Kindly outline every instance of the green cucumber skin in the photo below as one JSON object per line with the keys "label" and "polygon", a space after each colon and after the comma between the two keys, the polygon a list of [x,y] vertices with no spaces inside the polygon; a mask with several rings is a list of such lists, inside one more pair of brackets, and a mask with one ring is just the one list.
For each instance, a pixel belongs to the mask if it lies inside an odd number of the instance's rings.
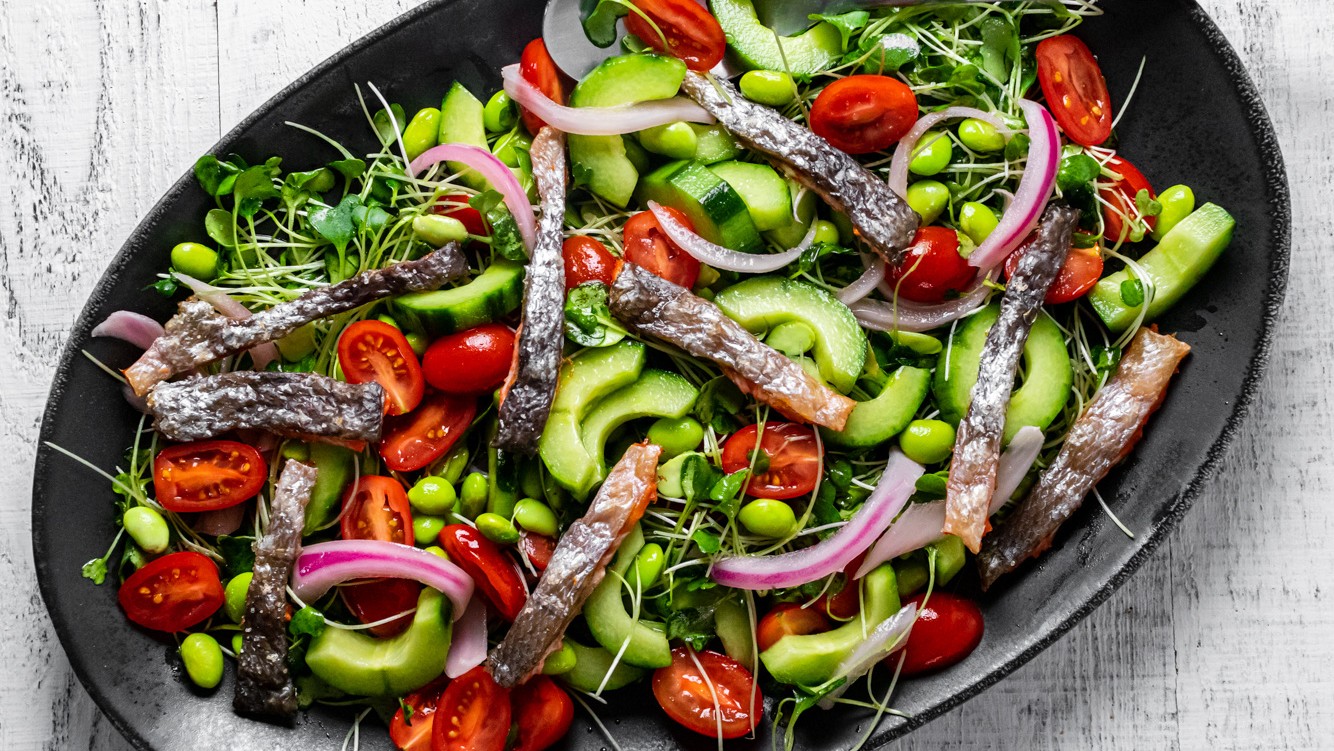
{"label": "green cucumber skin", "polygon": [[744,199],[732,186],[701,163],[693,161],[678,161],[669,163],[645,176],[636,193],[641,202],[655,201],[663,205],[682,211],[690,220],[696,232],[709,241],[727,248],[743,252],[756,252],[762,247],[761,238]]}
{"label": "green cucumber skin", "polygon": [[769,165],[734,161],[726,161],[711,165],[709,169],[730,185],[743,199],[756,229],[762,232],[780,229],[792,223],[793,217],[791,197],[786,180]]}
{"label": "green cucumber skin", "polygon": [[[1138,262],[1154,282],[1154,296],[1145,315],[1145,322],[1156,318],[1180,300],[1210,269],[1230,244],[1236,221],[1227,211],[1215,204],[1209,203],[1194,211],[1166,234],[1155,248],[1147,252]],[[1089,301],[1103,322],[1114,332],[1123,332],[1133,324],[1140,308],[1126,305],[1121,296],[1121,284],[1133,278],[1127,269],[1111,274],[1099,281],[1089,295]]]}
{"label": "green cucumber skin", "polygon": [[931,372],[925,369],[903,366],[892,373],[879,394],[871,400],[858,403],[849,416],[847,423],[841,432],[821,427],[822,437],[827,444],[838,448],[855,449],[874,447],[890,440],[903,431],[913,419],[928,395],[931,387]]}
{"label": "green cucumber skin", "polygon": [[642,529],[637,525],[623,542],[605,576],[584,605],[583,613],[590,631],[601,646],[613,654],[621,653],[623,661],[630,665],[646,668],[666,667],[672,663],[671,648],[664,631],[658,624],[634,619],[626,609],[622,597],[624,576],[634,562],[635,557],[645,544]]}
{"label": "green cucumber skin", "polygon": [[729,47],[745,65],[753,69],[788,71],[795,77],[804,79],[826,70],[842,57],[842,36],[832,24],[821,22],[802,34],[777,40],[772,30],[760,23],[751,0],[710,0],[710,8],[722,27]]}
{"label": "green cucumber skin", "polygon": [[810,284],[779,277],[754,277],[729,287],[718,294],[714,302],[727,315],[753,333],[762,332],[789,321],[799,321],[809,326],[817,335],[813,355],[821,376],[840,392],[846,393],[852,389],[865,366],[869,343],[865,333],[849,308],[827,292]]}
{"label": "green cucumber skin", "polygon": [[463,330],[499,319],[517,310],[522,300],[525,269],[523,265],[512,261],[500,259],[467,284],[450,289],[404,294],[390,302],[396,318],[413,329],[422,330],[436,337]]}
{"label": "green cucumber skin", "polygon": [[[648,417],[680,419],[690,413],[700,392],[681,375],[661,370],[645,370],[635,382],[608,395],[589,409],[580,430],[585,449],[594,463],[594,484],[606,478],[605,450],[607,439],[616,428],[631,420]],[[582,490],[585,494],[591,487]]]}
{"label": "green cucumber skin", "polygon": [[[1045,431],[1060,415],[1070,397],[1073,378],[1073,370],[1060,327],[1044,312],[1034,323],[1024,350],[1025,382],[1011,395],[1003,440],[1006,445],[1023,426],[1034,426]],[[999,304],[992,304],[960,322],[950,342],[948,351],[941,354],[932,388],[942,420],[958,425],[967,410],[979,368],[981,355],[988,332],[999,316]]]}

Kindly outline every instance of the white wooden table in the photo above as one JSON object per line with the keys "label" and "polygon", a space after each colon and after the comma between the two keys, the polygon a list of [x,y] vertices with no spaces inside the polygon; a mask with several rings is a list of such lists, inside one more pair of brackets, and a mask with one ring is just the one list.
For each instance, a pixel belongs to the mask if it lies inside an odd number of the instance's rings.
{"label": "white wooden table", "polygon": [[[1334,327],[1329,322],[1334,204],[1328,191],[1334,169],[1334,34],[1330,0],[1201,0],[1238,49],[1263,93],[1279,132],[1292,181],[1296,225],[1290,287],[1264,387],[1221,469],[1174,535],[1128,584],[1066,637],[1004,682],[900,742],[899,749],[1008,748],[1186,749],[1334,748],[1334,540],[1333,396]],[[0,0],[0,353],[0,450],[9,470],[0,498],[0,749],[128,749],[73,676],[36,590],[29,533],[31,471],[40,414],[62,345],[84,299],[127,234],[160,194],[224,132],[281,87],[346,44],[415,4],[412,0]]]}

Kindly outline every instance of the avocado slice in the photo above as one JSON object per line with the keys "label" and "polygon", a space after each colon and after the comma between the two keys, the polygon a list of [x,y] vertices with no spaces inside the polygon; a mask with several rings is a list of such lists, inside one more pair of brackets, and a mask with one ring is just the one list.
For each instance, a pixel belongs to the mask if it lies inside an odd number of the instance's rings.
{"label": "avocado slice", "polygon": [[831,67],[841,59],[843,52],[842,34],[831,23],[821,22],[801,34],[787,37],[777,37],[772,29],[759,22],[752,0],[710,0],[710,7],[722,28],[729,46],[739,60],[749,68],[788,72],[796,78],[808,78]]}
{"label": "avocado slice", "polygon": [[779,277],[754,277],[729,287],[718,294],[713,302],[727,315],[753,333],[760,334],[788,321],[801,321],[817,334],[813,355],[821,377],[841,392],[846,393],[852,389],[864,368],[869,347],[866,335],[850,309],[827,292],[810,284]]}
{"label": "avocado slice", "polygon": [[672,663],[671,649],[662,624],[633,618],[627,610],[622,597],[623,581],[637,554],[644,546],[644,538],[641,528],[637,525],[622,543],[608,572],[584,605],[583,612],[590,631],[601,646],[613,654],[622,653],[622,660],[630,665],[646,668],[666,667]]}
{"label": "avocado slice", "polygon": [[[574,107],[609,107],[670,98],[678,93],[686,72],[685,64],[674,58],[648,54],[635,54],[609,58],[588,74],[573,90],[570,97],[570,105]],[[568,145],[575,181],[617,207],[624,208],[631,198],[639,178],[639,171],[627,154],[626,140],[621,136],[591,136],[569,135]]]}
{"label": "avocado slice", "polygon": [[885,442],[902,432],[913,419],[930,391],[931,371],[903,365],[888,378],[877,397],[864,402],[858,402],[851,413],[843,430],[835,431],[825,428],[820,429],[825,443],[838,448],[869,448]]}
{"label": "avocado slice", "polygon": [[443,658],[451,644],[452,624],[444,595],[427,586],[421,592],[412,622],[407,630],[390,639],[380,639],[361,632],[338,628],[327,628],[312,640],[305,657],[306,663],[317,677],[341,691],[360,696],[400,696],[416,690],[440,675],[443,670]]}
{"label": "avocado slice", "polygon": [[504,259],[496,259],[486,270],[465,285],[448,289],[404,294],[390,301],[396,318],[410,327],[437,336],[453,333],[501,318],[517,310],[522,300],[525,265]]}
{"label": "avocado slice", "polygon": [[762,241],[745,199],[734,187],[704,164],[694,161],[678,161],[666,164],[643,178],[636,193],[641,202],[655,201],[665,206],[677,209],[686,215],[696,232],[709,241],[727,248],[743,252],[754,252],[761,249]]}
{"label": "avocado slice", "polygon": [[[1044,430],[1059,417],[1071,394],[1073,370],[1061,330],[1048,314],[1042,313],[1033,325],[1023,353],[1023,384],[1012,393],[1007,414],[1003,441],[1007,444],[1022,427],[1030,425]],[[999,304],[993,304],[960,321],[951,339],[948,358],[942,358],[935,374],[933,389],[942,419],[957,425],[966,413],[977,377],[988,331],[999,317]]]}

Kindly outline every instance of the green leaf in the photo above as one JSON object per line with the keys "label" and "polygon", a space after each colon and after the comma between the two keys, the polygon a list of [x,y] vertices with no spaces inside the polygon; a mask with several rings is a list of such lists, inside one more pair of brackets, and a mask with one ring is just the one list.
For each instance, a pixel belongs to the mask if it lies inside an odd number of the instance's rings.
{"label": "green leaf", "polygon": [[172,297],[179,288],[178,284],[174,277],[168,277],[159,280],[149,286],[161,295],[168,298]]}
{"label": "green leaf", "polygon": [[351,219],[356,230],[376,233],[387,227],[393,217],[389,213],[377,206],[367,205],[361,205],[352,208]]}
{"label": "green leaf", "polygon": [[1016,161],[1022,159],[1027,156],[1031,143],[1031,139],[1027,134],[1019,133],[1013,136],[1007,144],[1005,148],[1004,154],[1006,161]]}
{"label": "green leaf", "polygon": [[843,521],[843,517],[836,506],[834,500],[838,491],[832,484],[822,484],[815,499],[812,515],[817,526],[825,526]]}
{"label": "green leaf", "polygon": [[702,386],[694,408],[694,414],[705,424],[712,426],[717,433],[724,434],[733,432],[741,424],[735,417],[745,406],[746,400],[738,388],[726,376],[719,376],[707,382]]}
{"label": "green leaf", "polygon": [[715,483],[709,492],[709,498],[718,503],[718,510],[730,518],[734,517],[739,509],[739,497],[749,475],[749,470],[741,470],[725,475]]}
{"label": "green leaf", "polygon": [[843,64],[853,63],[861,59],[862,72],[874,74],[892,73],[917,60],[921,53],[920,43],[914,38],[901,32],[878,37],[864,38],[857,49],[848,53],[843,60]]}
{"label": "green leaf", "polygon": [[797,274],[808,273],[813,269],[821,258],[833,256],[852,256],[857,255],[857,250],[830,243],[816,243],[802,253],[798,260],[797,269]]}
{"label": "green leaf", "polygon": [[289,633],[294,637],[302,635],[307,635],[313,638],[320,636],[327,627],[323,613],[315,607],[307,605],[294,613],[289,624]]}
{"label": "green leaf", "polygon": [[810,14],[809,19],[813,21],[823,21],[832,25],[840,32],[842,43],[842,49],[846,51],[849,46],[852,34],[866,26],[870,16],[866,10],[855,10],[841,14]]}
{"label": "green leaf", "polygon": [[692,539],[703,553],[708,554],[718,553],[721,548],[721,542],[718,535],[705,529],[698,529],[692,535]]}
{"label": "green leaf", "polygon": [[612,345],[623,339],[627,332],[610,314],[608,304],[608,286],[601,282],[591,281],[582,284],[570,291],[564,307],[566,336],[577,344],[587,347],[603,347]]}
{"label": "green leaf", "polygon": [[851,486],[853,477],[853,469],[851,463],[846,459],[840,458],[829,465],[827,476],[827,481],[833,485],[835,489],[846,492]]}
{"label": "green leaf", "polygon": [[337,248],[340,253],[344,252],[356,229],[353,219],[353,212],[363,206],[358,195],[348,195],[335,207],[320,206],[309,212],[309,223],[318,234]]}
{"label": "green leaf", "polygon": [[1111,347],[1096,346],[1091,351],[1093,358],[1095,368],[1100,374],[1113,372],[1119,364],[1122,354],[1121,348],[1113,346]]}
{"label": "green leaf", "polygon": [[682,484],[684,493],[687,500],[692,502],[701,500],[708,497],[710,492],[716,483],[723,478],[723,473],[713,465],[705,456],[696,454],[686,458],[682,468]]}
{"label": "green leaf", "polygon": [[1018,59],[1020,52],[1018,35],[1014,26],[1006,17],[997,15],[988,15],[981,22],[983,44],[980,53],[983,70],[1002,84],[1008,81],[1014,60]]}
{"label": "green leaf", "polygon": [[1136,205],[1139,212],[1143,217],[1156,217],[1162,214],[1162,204],[1153,197],[1149,191],[1145,189],[1140,189],[1136,195]]}
{"label": "green leaf", "polygon": [[344,176],[346,179],[351,180],[361,177],[366,171],[366,164],[364,160],[353,158],[339,160],[329,163],[329,167]]}
{"label": "green leaf", "polygon": [[714,637],[715,632],[714,617],[716,607],[689,607],[671,612],[666,621],[666,634],[668,639],[684,641],[697,651],[705,648]]}
{"label": "green leaf", "polygon": [[216,208],[209,211],[205,219],[205,230],[209,237],[221,246],[227,248],[236,248],[235,223],[233,213],[224,209]]}
{"label": "green leaf", "polygon": [[1056,181],[1063,194],[1070,194],[1090,192],[1094,181],[1098,178],[1101,172],[1101,165],[1092,157],[1082,152],[1065,157],[1061,160],[1058,170]]}
{"label": "green leaf", "polygon": [[96,585],[100,585],[104,583],[107,572],[107,559],[104,557],[91,560],[84,564],[81,569],[82,576],[90,580]]}
{"label": "green leaf", "polygon": [[1145,291],[1142,282],[1138,279],[1127,279],[1120,284],[1120,296],[1124,304],[1130,307],[1139,307],[1144,303],[1145,297]]}
{"label": "green leaf", "polygon": [[236,178],[233,192],[236,202],[236,214],[246,218],[253,217],[259,210],[264,200],[280,197],[281,191],[273,182],[280,172],[278,166],[279,158],[273,157],[265,164],[247,168]]}
{"label": "green leaf", "polygon": [[617,22],[631,11],[622,0],[582,0],[581,5],[581,21],[587,38],[599,48],[605,48],[614,44],[617,38]]}
{"label": "green leaf", "polygon": [[396,144],[399,135],[405,128],[407,123],[403,107],[396,102],[389,106],[393,116],[392,121],[387,111],[383,109],[376,112],[373,118],[373,125],[380,142],[385,145]]}
{"label": "green leaf", "polygon": [[228,579],[253,570],[255,557],[253,550],[253,544],[256,539],[252,536],[234,536],[222,535],[217,538],[217,547],[224,559],[224,566]]}
{"label": "green leaf", "polygon": [[944,470],[936,473],[922,475],[916,482],[915,487],[918,492],[937,497],[945,497],[948,478],[948,471]]}
{"label": "green leaf", "polygon": [[215,197],[231,193],[238,175],[242,169],[227,161],[221,161],[212,155],[204,155],[198,159],[194,166],[194,173],[201,187],[208,194]]}

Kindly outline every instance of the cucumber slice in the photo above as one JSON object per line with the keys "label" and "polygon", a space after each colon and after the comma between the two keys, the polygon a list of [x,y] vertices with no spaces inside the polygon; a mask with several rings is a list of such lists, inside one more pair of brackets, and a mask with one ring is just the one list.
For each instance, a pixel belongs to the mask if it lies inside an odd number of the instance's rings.
{"label": "cucumber slice", "polygon": [[[608,58],[585,77],[571,92],[570,105],[576,107],[607,107],[671,98],[677,94],[686,72],[685,64],[674,58],[644,54]],[[618,207],[624,208],[632,197],[639,178],[639,170],[627,154],[627,143],[622,136],[589,136],[569,135],[568,145],[575,181]]]}
{"label": "cucumber slice", "polygon": [[523,264],[498,258],[490,267],[467,284],[449,289],[405,294],[392,300],[391,305],[397,319],[411,327],[438,337],[466,329],[504,317],[517,309],[522,299],[525,268]]}
{"label": "cucumber slice", "polygon": [[575,668],[557,677],[574,689],[587,693],[620,689],[647,676],[647,671],[623,662],[616,662],[613,670],[614,654],[600,647],[589,647],[575,642],[567,637],[564,643],[570,646],[576,657]]}
{"label": "cucumber slice", "polygon": [[[1029,425],[1045,430],[1061,413],[1070,396],[1073,371],[1061,329],[1045,312],[1034,323],[1024,350],[1022,385],[1013,392],[1007,414],[1003,441],[1007,444],[1022,427]],[[992,304],[960,322],[950,342],[947,356],[942,355],[932,387],[943,419],[957,425],[967,410],[980,365],[980,359],[988,332],[999,316],[999,304]]]}
{"label": "cucumber slice", "polygon": [[680,161],[667,164],[644,177],[639,186],[637,196],[641,202],[646,203],[651,200],[682,211],[690,220],[696,232],[708,240],[724,247],[744,252],[755,252],[762,247],[761,239],[745,201],[734,188],[703,164],[693,161]]}
{"label": "cucumber slice", "polygon": [[786,71],[798,78],[808,78],[829,68],[842,58],[843,51],[842,34],[831,23],[821,22],[799,35],[781,38],[758,20],[752,0],[710,0],[710,8],[724,31],[729,47],[743,64],[754,69]]}
{"label": "cucumber slice", "polygon": [[[1160,244],[1137,261],[1153,282],[1154,294],[1145,316],[1145,321],[1156,318],[1173,305],[1203,277],[1231,242],[1235,221],[1227,211],[1212,202],[1197,209],[1164,235]],[[1122,332],[1134,323],[1141,306],[1129,306],[1122,298],[1121,283],[1135,279],[1127,269],[1111,274],[1099,281],[1089,295],[1090,302],[1099,316],[1113,332]]]}
{"label": "cucumber slice", "polygon": [[551,412],[539,443],[539,454],[551,475],[560,485],[583,498],[592,485],[600,462],[583,445],[582,424],[592,405],[609,394],[634,382],[639,376],[645,362],[645,348],[641,343],[625,341],[613,346],[586,350],[563,365]]}
{"label": "cucumber slice", "polygon": [[762,333],[783,323],[794,321],[805,323],[816,335],[813,357],[821,377],[843,393],[850,391],[863,371],[869,347],[866,335],[849,308],[827,292],[810,284],[777,277],[757,277],[743,281],[720,292],[713,301],[723,312],[753,333]]}
{"label": "cucumber slice", "polygon": [[623,580],[638,553],[644,546],[644,535],[637,524],[634,529],[623,541],[607,574],[585,603],[583,613],[590,631],[601,646],[613,654],[622,653],[622,660],[629,665],[647,668],[667,667],[672,661],[671,649],[662,624],[636,619],[628,612],[622,598]]}
{"label": "cucumber slice", "polygon": [[694,159],[705,164],[711,164],[726,160],[734,159],[740,155],[742,150],[733,137],[721,125],[713,125],[709,126],[691,123],[690,127],[694,130],[697,140],[697,148]]}
{"label": "cucumber slice", "polygon": [[765,238],[782,248],[793,248],[803,240],[816,216],[816,195],[793,180],[787,180],[790,202],[794,209],[793,213],[788,216],[786,224],[779,228],[765,232]]}
{"label": "cucumber slice", "polygon": [[786,180],[769,165],[734,161],[727,161],[712,165],[708,168],[724,180],[741,196],[747,207],[756,229],[763,231],[780,229],[792,223],[793,219],[791,196]]}
{"label": "cucumber slice", "polygon": [[[488,150],[484,120],[484,104],[459,82],[454,82],[444,97],[440,108],[439,143],[457,143],[475,146]],[[460,163],[449,161],[448,166],[450,170],[461,175],[461,180],[467,185],[478,190],[485,190],[488,186],[487,180],[475,171]]]}
{"label": "cucumber slice", "polygon": [[826,444],[841,448],[868,448],[886,442],[904,430],[913,419],[929,393],[932,376],[928,370],[905,366],[894,372],[876,397],[868,401],[858,403],[851,413],[843,430],[837,431],[821,428],[822,436]]}
{"label": "cucumber slice", "polygon": [[[608,474],[605,459],[606,443],[613,431],[630,420],[652,417],[680,419],[690,413],[699,394],[698,390],[680,375],[662,370],[647,370],[632,384],[618,390],[596,403],[588,412],[582,424],[581,433],[584,447],[594,462],[593,483],[601,482]],[[589,488],[575,488],[576,493],[586,493]]]}

